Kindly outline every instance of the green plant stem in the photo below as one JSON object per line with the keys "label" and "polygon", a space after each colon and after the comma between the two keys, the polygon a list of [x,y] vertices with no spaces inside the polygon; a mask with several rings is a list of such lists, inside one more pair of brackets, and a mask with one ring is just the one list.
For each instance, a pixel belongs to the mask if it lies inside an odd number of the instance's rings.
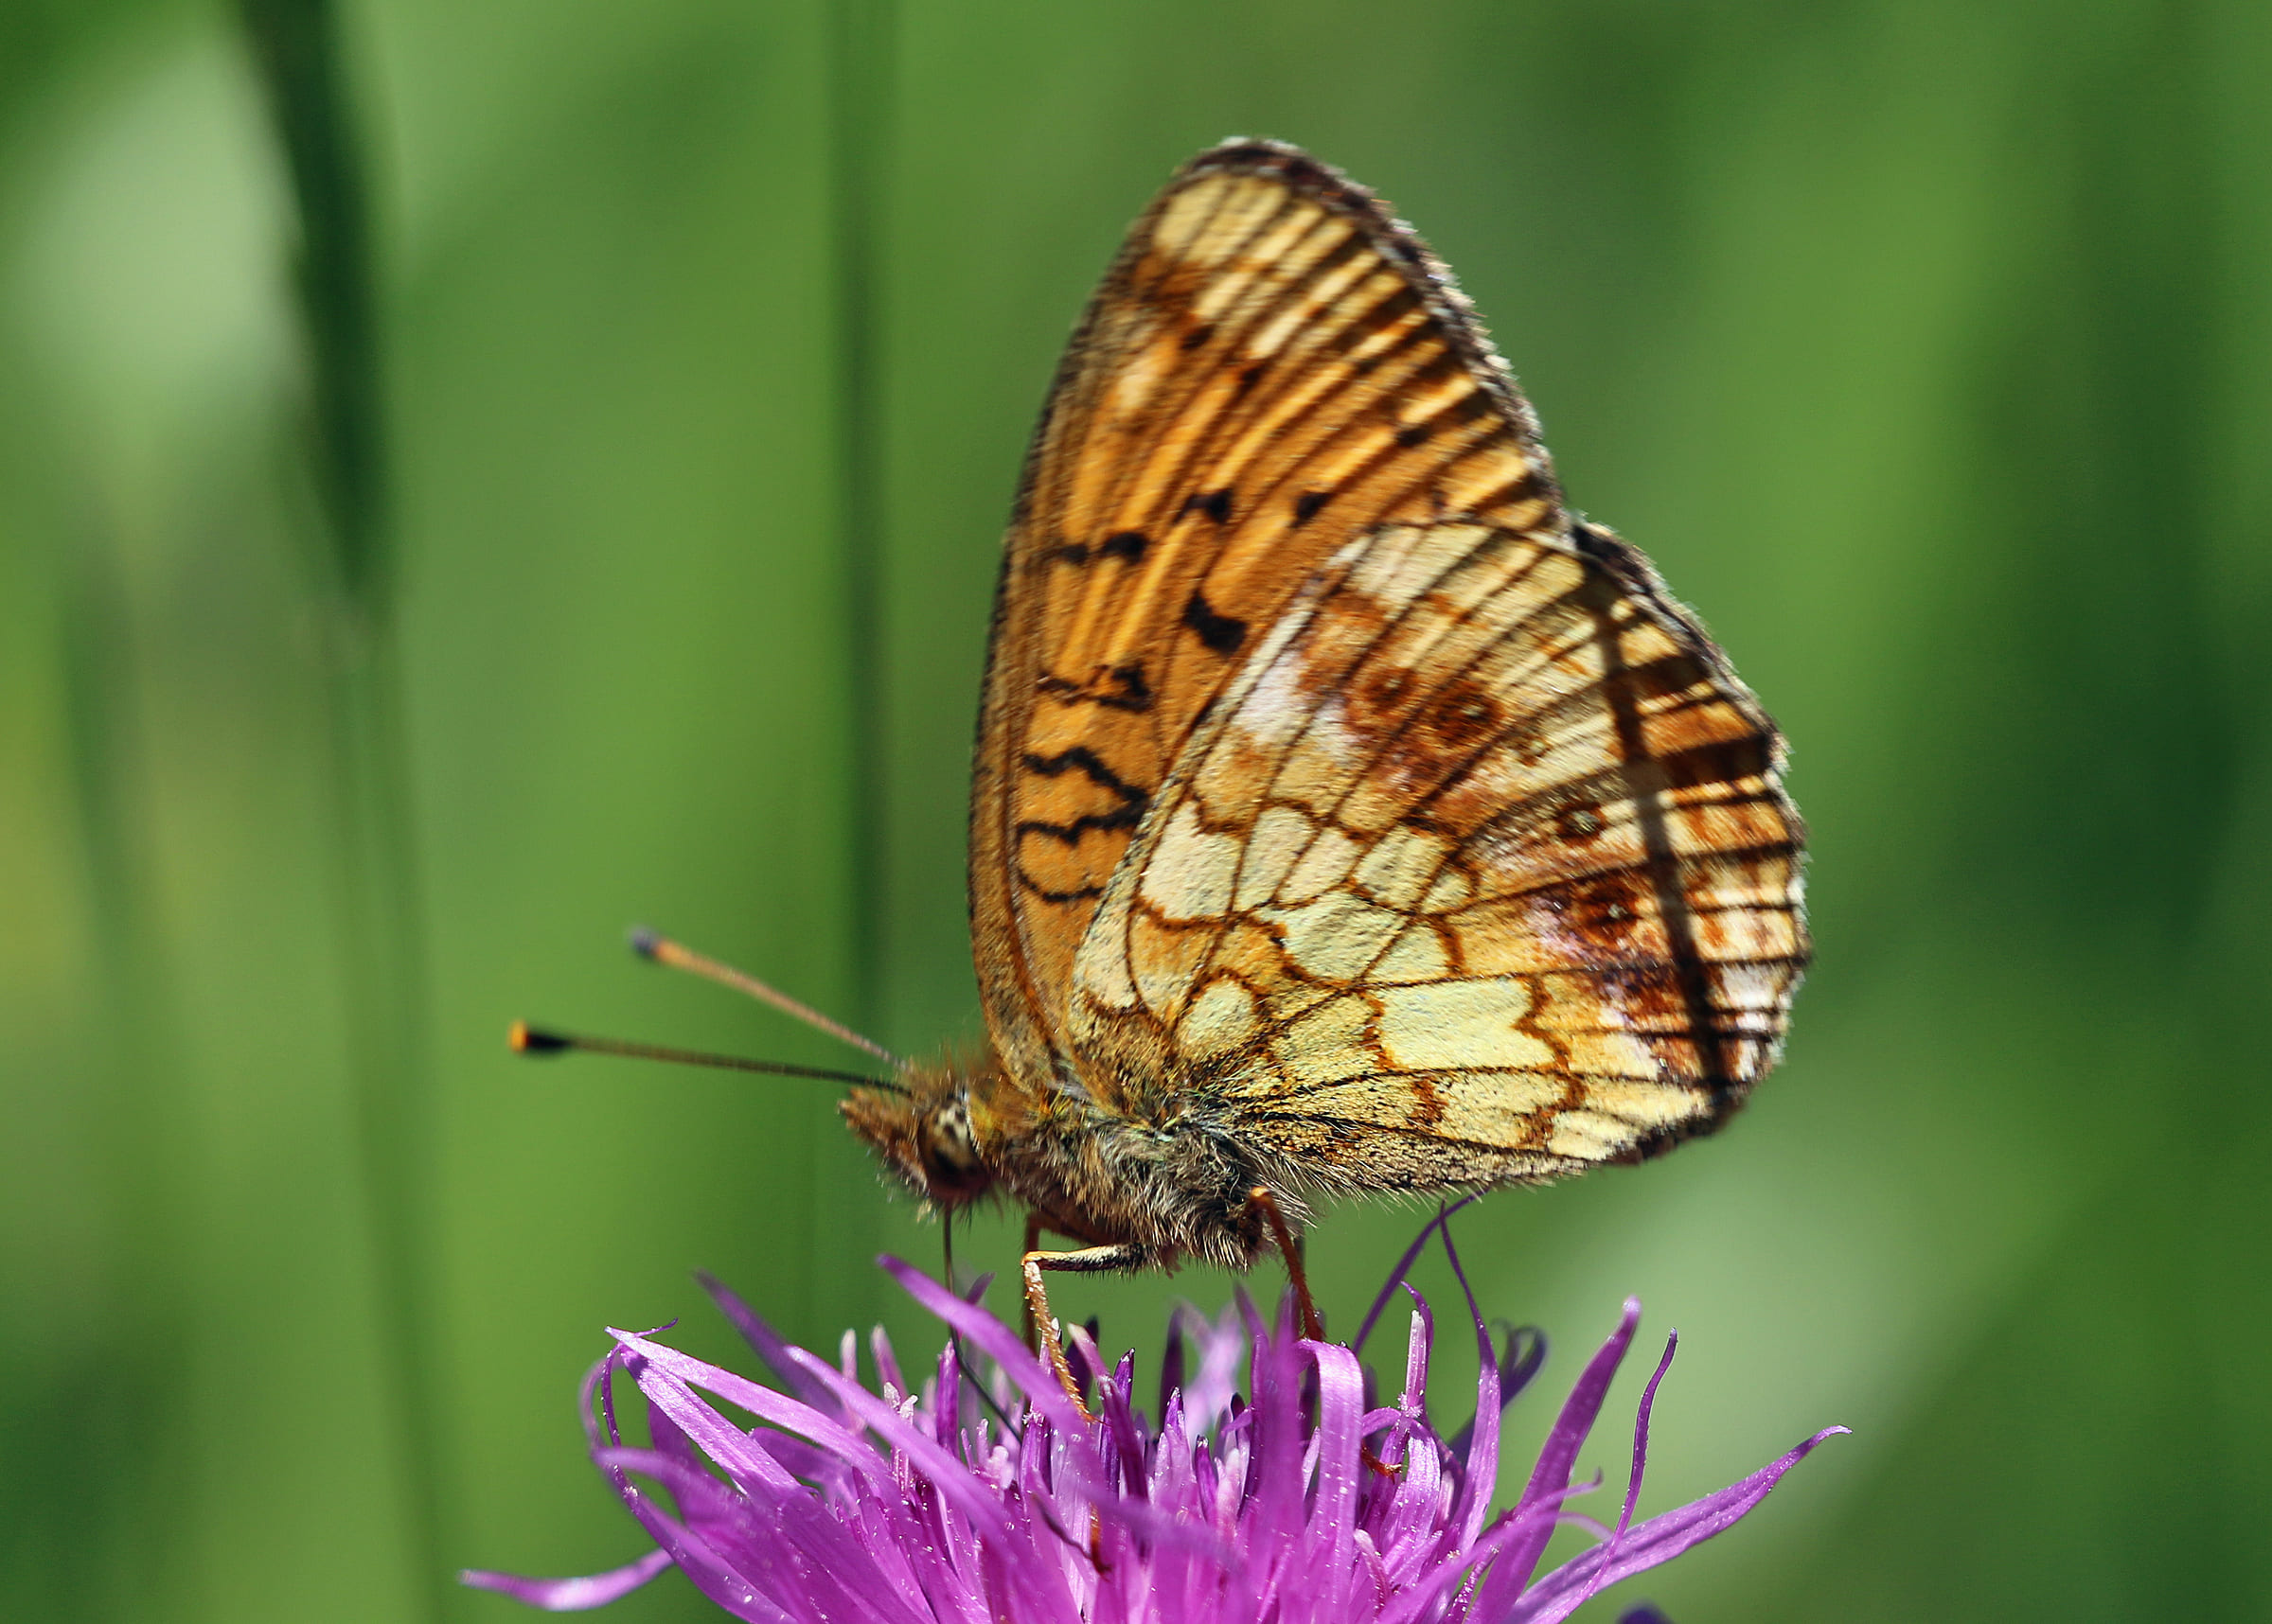
{"label": "green plant stem", "polygon": [[445,1544],[445,1489],[435,1358],[432,1211],[436,1198],[420,909],[411,835],[399,674],[392,639],[376,636],[334,653],[329,687],[334,814],[338,831],[340,909],[351,1082],[391,1422],[398,1441],[414,1588],[426,1616],[444,1616],[454,1595]]}
{"label": "green plant stem", "polygon": [[885,477],[882,411],[879,251],[883,190],[883,160],[889,145],[896,17],[892,0],[840,0],[829,8],[832,59],[831,183],[836,324],[838,512],[844,569],[846,699],[852,730],[848,810],[851,822],[851,961],[855,1018],[870,1026],[879,1020],[883,931],[884,666],[880,599]]}

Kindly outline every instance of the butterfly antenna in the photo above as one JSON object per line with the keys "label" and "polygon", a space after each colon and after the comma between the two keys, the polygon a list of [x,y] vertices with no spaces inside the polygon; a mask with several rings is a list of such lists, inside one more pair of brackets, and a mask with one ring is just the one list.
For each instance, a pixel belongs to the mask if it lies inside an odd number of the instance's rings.
{"label": "butterfly antenna", "polygon": [[850,1045],[859,1048],[902,1071],[908,1063],[873,1041],[743,971],[696,952],[643,926],[630,932],[630,945],[642,956],[666,967],[690,972],[747,995]]}
{"label": "butterfly antenna", "polygon": [[508,1032],[508,1046],[516,1053],[537,1056],[581,1052],[667,1062],[706,1068],[836,1082],[904,1095],[909,1092],[901,1084],[859,1074],[609,1038],[566,1033],[514,1021]]}

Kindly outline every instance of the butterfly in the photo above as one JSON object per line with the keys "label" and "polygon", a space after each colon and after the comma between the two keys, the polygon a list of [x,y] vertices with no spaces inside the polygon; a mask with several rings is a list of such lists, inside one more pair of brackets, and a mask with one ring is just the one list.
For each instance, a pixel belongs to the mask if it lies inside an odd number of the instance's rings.
{"label": "butterfly", "polygon": [[[1784,741],[1726,658],[1639,551],[1565,505],[1532,413],[1443,263],[1375,196],[1290,145],[1234,139],[1187,163],[1135,223],[1069,344],[1026,460],[997,592],[969,811],[969,914],[989,1043],[975,1058],[909,1064],[740,973],[649,937],[647,952],[739,986],[884,1058],[898,1075],[855,1083],[841,1109],[889,1172],[946,1213],[993,1196],[1026,1208],[1025,1297],[1050,1356],[1076,1401],[1041,1275],[1286,1257],[1309,1334],[1320,1334],[1293,1237],[1316,1198],[1533,1184],[1649,1156],[1722,1124],[1776,1061],[1806,958],[1801,821],[1783,786]],[[800,1070],[515,1030],[518,1048],[597,1048]],[[1043,1252],[1045,1230],[1079,1244]]]}
{"label": "butterfly", "polygon": [[[1135,223],[1064,355],[1026,462],[997,593],[970,804],[970,915],[989,1049],[974,1061],[906,1068],[896,1089],[855,1088],[843,1111],[889,1169],[944,1209],[995,1193],[1029,1209],[1029,1298],[1043,1269],[1254,1262],[1318,1197],[1531,1184],[1654,1154],[1722,1123],[1775,1062],[1807,955],[1800,819],[1783,786],[1783,739],[1722,653],[1639,551],[1565,506],[1532,413],[1446,268],[1377,198],[1290,145],[1234,139],[1186,164]],[[1074,1252],[1037,1252],[1042,1229],[1080,1243]]]}

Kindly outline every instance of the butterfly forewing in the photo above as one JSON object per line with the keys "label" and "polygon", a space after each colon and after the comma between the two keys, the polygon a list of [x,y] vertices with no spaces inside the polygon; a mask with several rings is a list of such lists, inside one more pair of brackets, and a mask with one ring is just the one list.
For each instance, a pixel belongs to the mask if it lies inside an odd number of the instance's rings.
{"label": "butterfly forewing", "polygon": [[1068,1084],[1074,962],[1108,888],[1199,719],[1332,556],[1385,523],[1484,519],[1515,533],[1564,531],[1549,467],[1524,407],[1439,264],[1367,194],[1291,150],[1255,142],[1219,148],[1185,168],[1135,226],[1070,348],[1026,469],[999,596],[973,800],[972,897],[978,963],[997,1047],[1013,1078],[1032,1091]]}

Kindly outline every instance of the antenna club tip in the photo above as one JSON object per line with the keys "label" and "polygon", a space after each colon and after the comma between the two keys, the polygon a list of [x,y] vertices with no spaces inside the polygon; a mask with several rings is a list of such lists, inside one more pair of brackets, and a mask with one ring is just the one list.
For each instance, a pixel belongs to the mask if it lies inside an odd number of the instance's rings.
{"label": "antenna club tip", "polygon": [[574,1046],[571,1040],[558,1034],[532,1028],[524,1020],[514,1020],[508,1030],[508,1046],[512,1052],[525,1054],[548,1054],[565,1051]]}
{"label": "antenna club tip", "polygon": [[658,957],[664,940],[659,933],[648,927],[641,926],[632,927],[628,936],[629,944],[632,950],[643,958],[652,960]]}

